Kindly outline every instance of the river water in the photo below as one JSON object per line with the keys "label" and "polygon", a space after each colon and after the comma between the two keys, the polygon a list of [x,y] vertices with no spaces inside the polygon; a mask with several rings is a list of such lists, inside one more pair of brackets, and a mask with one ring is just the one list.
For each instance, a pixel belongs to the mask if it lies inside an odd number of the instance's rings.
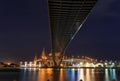
{"label": "river water", "polygon": [[120,81],[120,70],[116,69],[118,70],[114,69],[58,69],[46,68],[42,68],[38,69],[34,68],[32,69],[21,69],[21,71],[19,72],[0,72],[0,81],[48,81],[46,80],[53,81],[79,81],[81,79],[84,81],[111,81],[113,79],[117,80],[115,81]]}

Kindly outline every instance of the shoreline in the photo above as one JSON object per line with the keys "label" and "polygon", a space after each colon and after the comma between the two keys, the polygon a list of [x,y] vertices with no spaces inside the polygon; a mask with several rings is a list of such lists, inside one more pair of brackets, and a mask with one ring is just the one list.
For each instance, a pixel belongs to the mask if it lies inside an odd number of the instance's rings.
{"label": "shoreline", "polygon": [[0,67],[0,70],[7,69],[12,69],[10,70],[19,69],[34,69],[32,68],[41,69],[41,68],[44,69],[42,68],[49,69],[47,68],[56,69],[120,69],[120,67],[26,67],[28,68],[24,67]]}
{"label": "shoreline", "polygon": [[[120,69],[120,67],[56,67],[58,68],[54,67],[56,68],[52,67],[41,67],[36,69],[44,68],[48,69],[46,68],[57,69]],[[27,69],[31,68],[35,68],[33,67],[28,67],[25,69],[29,68]]]}

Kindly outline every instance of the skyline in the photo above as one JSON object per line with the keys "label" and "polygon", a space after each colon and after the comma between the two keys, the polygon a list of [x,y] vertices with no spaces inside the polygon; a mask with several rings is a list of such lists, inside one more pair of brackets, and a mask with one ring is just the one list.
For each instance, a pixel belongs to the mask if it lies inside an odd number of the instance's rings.
{"label": "skyline", "polygon": [[[29,0],[23,1],[25,0],[17,1],[14,0],[10,1],[1,1],[0,6],[1,4],[0,11],[1,9],[0,18],[0,53],[2,56],[0,57],[0,61],[7,58],[11,59],[20,60],[24,59],[29,60],[33,59],[33,57],[36,53],[40,54],[43,48],[46,48],[47,52],[50,52],[50,35],[49,30],[48,19],[47,0],[35,0],[34,2],[31,0],[27,1]],[[120,2],[119,0],[109,0],[103,1],[105,0],[99,0],[97,4],[90,15],[89,16],[83,26],[70,44],[67,50],[66,55],[69,54],[73,55],[74,53],[77,57],[78,53],[81,56],[88,56],[101,59],[101,58],[114,59],[119,59],[120,54],[119,56],[120,50],[119,51],[120,40],[120,36],[119,38],[120,33],[119,22],[120,16],[119,14],[120,12],[118,3]]]}

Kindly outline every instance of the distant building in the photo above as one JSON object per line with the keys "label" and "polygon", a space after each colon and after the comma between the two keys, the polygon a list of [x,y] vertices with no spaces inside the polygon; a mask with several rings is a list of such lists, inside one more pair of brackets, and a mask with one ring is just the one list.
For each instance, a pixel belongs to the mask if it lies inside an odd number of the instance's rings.
{"label": "distant building", "polygon": [[[60,65],[62,67],[109,67],[107,68],[116,67],[120,67],[120,63],[109,61],[110,62],[106,61],[101,61],[99,62],[95,59],[88,57],[84,56],[84,58],[82,55],[81,59],[79,56],[77,57],[72,56],[72,57],[63,56],[62,61]],[[35,67],[39,68],[42,67],[53,67],[54,65],[53,58],[51,53],[47,54],[46,53],[44,48],[41,53],[41,56],[37,57],[35,54],[35,56],[33,60],[34,61],[26,62],[20,62],[20,67],[34,68]],[[59,53],[56,53],[56,57],[59,56]]]}

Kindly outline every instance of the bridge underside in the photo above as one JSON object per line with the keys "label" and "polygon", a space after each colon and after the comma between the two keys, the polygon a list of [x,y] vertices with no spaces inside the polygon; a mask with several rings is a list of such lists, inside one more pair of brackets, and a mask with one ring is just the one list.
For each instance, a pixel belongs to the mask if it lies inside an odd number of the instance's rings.
{"label": "bridge underside", "polygon": [[96,4],[97,0],[48,0],[49,14],[49,20],[51,32],[51,37],[52,51],[54,64],[55,66],[59,66],[62,60],[63,55],[64,55],[66,49],[70,42],[74,37],[75,35],[79,30],[86,19],[90,12],[94,6]]}

